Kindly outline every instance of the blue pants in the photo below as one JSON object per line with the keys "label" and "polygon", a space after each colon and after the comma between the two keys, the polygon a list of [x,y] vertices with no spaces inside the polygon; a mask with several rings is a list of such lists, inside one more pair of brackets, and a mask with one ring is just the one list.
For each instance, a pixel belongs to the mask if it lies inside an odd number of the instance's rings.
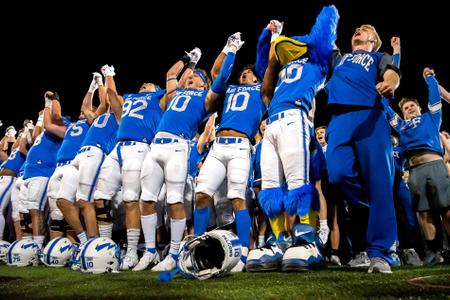
{"label": "blue pants", "polygon": [[369,257],[380,257],[391,263],[390,250],[397,238],[397,230],[393,199],[393,167],[392,148],[390,140],[390,128],[382,109],[367,109],[334,115],[327,130],[327,137],[328,145],[326,156],[330,182],[342,191],[346,199],[354,203],[365,202],[370,205],[367,235],[367,251]]}

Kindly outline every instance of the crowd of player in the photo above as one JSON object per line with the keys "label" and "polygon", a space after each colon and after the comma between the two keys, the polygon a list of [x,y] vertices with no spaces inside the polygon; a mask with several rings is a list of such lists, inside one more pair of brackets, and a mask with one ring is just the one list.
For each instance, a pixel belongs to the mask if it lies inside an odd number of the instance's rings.
{"label": "crowd of player", "polygon": [[[144,83],[137,92],[120,95],[116,89],[114,67],[106,65],[93,78],[82,104],[79,119],[72,122],[62,115],[64,100],[51,90],[44,94],[44,106],[35,125],[27,119],[18,133],[10,126],[0,144],[1,165],[0,178],[0,240],[10,240],[0,245],[2,258],[10,265],[30,265],[41,261],[48,266],[61,266],[70,263],[73,269],[96,272],[118,269],[140,271],[152,267],[151,271],[173,271],[182,260],[181,269],[187,268],[179,252],[193,252],[195,247],[210,238],[226,239],[222,246],[207,245],[204,250],[197,249],[195,255],[202,256],[193,267],[198,279],[203,268],[231,271],[295,271],[323,267],[326,263],[369,268],[369,272],[391,273],[391,265],[407,264],[418,265],[444,263],[443,249],[450,232],[450,190],[449,167],[450,135],[439,130],[442,121],[441,98],[450,101],[450,94],[438,84],[433,70],[425,67],[423,76],[429,90],[428,112],[422,114],[417,100],[408,98],[399,101],[403,119],[392,110],[394,92],[400,82],[400,38],[392,38],[393,56],[378,51],[381,41],[374,27],[367,24],[357,28],[352,37],[352,53],[340,54],[335,44],[338,13],[333,5],[323,9],[309,34],[290,38],[280,36],[283,24],[275,19],[270,22],[259,37],[255,64],[244,67],[239,73],[238,84],[229,83],[237,53],[244,43],[239,32],[230,36],[209,74],[196,66],[201,57],[201,50],[196,48],[186,54],[168,70],[165,90],[152,83]],[[322,88],[326,91],[331,119],[328,127],[314,123],[315,96]],[[228,244],[239,245],[239,251],[224,250],[225,257],[215,254]],[[216,228],[236,233],[238,238],[228,237]],[[99,98],[98,106],[92,106],[96,90]],[[11,227],[5,228],[6,220],[11,220]],[[117,254],[117,244],[124,250]]]}

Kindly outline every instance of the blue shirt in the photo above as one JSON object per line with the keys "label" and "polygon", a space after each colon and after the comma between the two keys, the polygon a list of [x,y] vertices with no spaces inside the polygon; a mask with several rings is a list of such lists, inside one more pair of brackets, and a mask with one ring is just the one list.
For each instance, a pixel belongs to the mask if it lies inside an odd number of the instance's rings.
{"label": "blue shirt", "polygon": [[56,167],[57,159],[57,153],[63,140],[59,138],[44,130],[36,139],[33,145],[28,152],[24,172],[23,178],[26,179],[40,176],[45,177],[50,177],[53,173]]}
{"label": "blue shirt", "polygon": [[421,115],[416,116],[408,120],[402,120],[390,107],[386,107],[390,125],[400,134],[399,143],[400,152],[405,158],[409,159],[413,151],[422,150],[434,152],[443,155],[443,150],[441,146],[439,132],[442,121],[442,105],[440,97],[438,83],[434,76],[429,76],[425,79],[429,89],[429,103],[428,105],[429,111]]}
{"label": "blue shirt", "polygon": [[100,148],[107,154],[111,152],[115,145],[117,140],[117,134],[118,124],[113,113],[112,112],[108,112],[97,117],[90,127],[84,140],[81,147],[86,146],[96,146]]}
{"label": "blue shirt", "polygon": [[218,132],[225,129],[231,129],[245,134],[249,139],[253,139],[258,131],[262,117],[266,109],[265,105],[261,97],[261,84],[254,84],[250,85],[230,85],[226,91],[224,107],[220,124],[217,130]]}
{"label": "blue shirt", "polygon": [[164,96],[165,92],[164,89],[156,92],[149,92],[134,94],[128,94],[124,95],[124,101],[121,120],[118,132],[118,141],[136,141],[150,143],[153,139],[164,111],[160,107],[160,99]]}
{"label": "blue shirt", "polygon": [[10,170],[16,174],[16,175],[19,174],[20,170],[22,167],[26,159],[26,156],[20,152],[18,148],[17,148],[12,151],[7,160],[2,163],[1,166],[2,169],[6,169]]}
{"label": "blue shirt", "polygon": [[293,61],[285,65],[278,75],[279,79],[272,99],[268,108],[269,112],[269,116],[290,109],[297,109],[301,108],[307,112],[311,109],[314,98],[317,92],[324,82],[325,81],[327,69],[319,65],[308,62],[308,58],[305,58]]}
{"label": "blue shirt", "polygon": [[261,170],[261,164],[260,166],[261,160],[261,151],[263,140],[261,140],[256,146],[253,162],[253,177],[254,185],[257,184],[261,184],[262,177]]}
{"label": "blue shirt", "polygon": [[205,101],[208,90],[186,89],[177,89],[176,93],[169,103],[167,109],[162,118],[158,127],[157,132],[168,132],[182,137],[189,140],[193,139],[198,130],[198,126],[209,117],[205,107]]}
{"label": "blue shirt", "polygon": [[85,119],[83,119],[70,124],[67,129],[60,149],[59,150],[57,156],[57,162],[63,162],[72,160],[76,155],[89,129],[89,125]]}
{"label": "blue shirt", "polygon": [[190,145],[190,150],[189,165],[189,169],[188,174],[194,177],[197,175],[198,169],[198,164],[202,157],[202,154],[199,153],[197,147],[198,142],[196,141],[192,141]]}
{"label": "blue shirt", "polygon": [[370,52],[362,50],[357,51],[338,57],[334,66],[333,73],[329,81],[326,86],[326,90],[328,94],[328,105],[348,105],[355,106],[374,107],[380,105],[380,96],[376,89],[376,84],[381,81],[385,71],[389,68],[396,69],[392,64],[392,58],[388,54],[377,52]]}

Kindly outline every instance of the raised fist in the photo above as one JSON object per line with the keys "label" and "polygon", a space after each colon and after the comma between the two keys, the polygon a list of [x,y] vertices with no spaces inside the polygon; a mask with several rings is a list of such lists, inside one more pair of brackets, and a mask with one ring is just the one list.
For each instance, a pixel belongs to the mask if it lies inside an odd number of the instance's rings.
{"label": "raised fist", "polygon": [[245,42],[241,40],[241,34],[242,33],[238,32],[229,37],[227,41],[227,46],[231,51],[234,47],[235,52],[239,50]]}
{"label": "raised fist", "polygon": [[200,49],[197,47],[195,48],[189,52],[186,52],[187,57],[188,56],[190,61],[188,62],[192,63],[197,64],[200,59],[202,54]]}
{"label": "raised fist", "polygon": [[105,65],[101,68],[102,75],[106,77],[107,76],[115,76],[115,72],[114,72],[115,70],[113,66]]}
{"label": "raised fist", "polygon": [[270,30],[272,33],[273,34],[275,33],[279,35],[281,34],[283,27],[283,23],[278,21],[279,20],[271,20],[267,26],[266,28]]}

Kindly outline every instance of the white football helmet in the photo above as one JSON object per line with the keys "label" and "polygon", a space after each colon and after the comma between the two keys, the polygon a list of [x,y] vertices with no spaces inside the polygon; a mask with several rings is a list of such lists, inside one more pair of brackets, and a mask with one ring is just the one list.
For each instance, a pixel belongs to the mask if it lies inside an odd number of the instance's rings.
{"label": "white football helmet", "polygon": [[80,259],[81,271],[91,273],[97,274],[114,271],[118,271],[120,263],[120,255],[121,251],[114,241],[109,238],[104,237],[102,238],[93,238],[89,240],[82,246],[81,250]]}
{"label": "white football helmet", "polygon": [[234,233],[223,230],[213,230],[202,235],[186,243],[181,250],[179,257],[178,266],[181,272],[185,277],[203,280],[213,277],[223,276],[229,273],[239,261],[241,256],[242,247],[238,237]]}
{"label": "white football helmet", "polygon": [[8,248],[10,247],[10,243],[6,241],[2,240],[0,240],[0,263],[2,262],[6,263],[7,261],[7,256]]}
{"label": "white football helmet", "polygon": [[15,266],[22,267],[31,265],[36,267],[38,264],[38,252],[39,246],[29,237],[25,237],[12,243],[9,248],[7,254],[7,264],[11,266]]}
{"label": "white football helmet", "polygon": [[41,256],[41,260],[46,266],[53,267],[62,267],[66,265],[71,257],[74,248],[72,242],[68,238],[62,237],[57,237],[49,242],[44,249]]}

